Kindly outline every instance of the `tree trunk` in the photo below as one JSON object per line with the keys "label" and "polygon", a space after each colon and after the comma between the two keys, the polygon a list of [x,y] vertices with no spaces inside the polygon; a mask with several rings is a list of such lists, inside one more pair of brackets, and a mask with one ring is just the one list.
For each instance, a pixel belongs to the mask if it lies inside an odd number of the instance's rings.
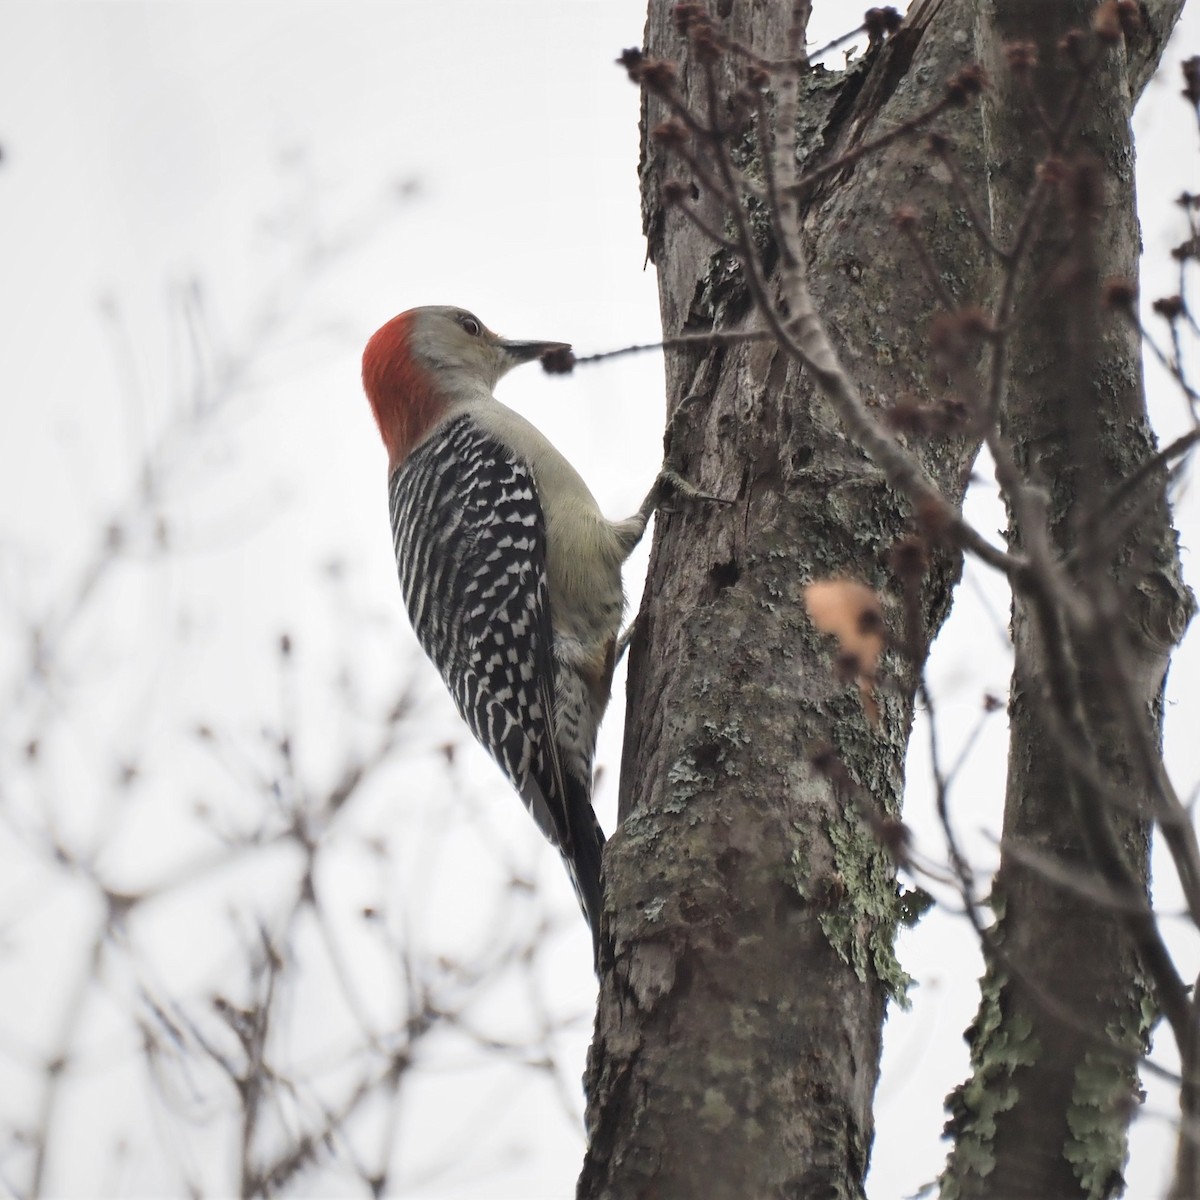
{"label": "tree trunk", "polygon": [[[887,999],[901,997],[907,980],[892,951],[900,907],[894,867],[883,847],[896,835],[916,679],[913,660],[885,655],[878,724],[873,726],[804,612],[804,587],[813,580],[847,576],[876,589],[890,627],[903,628],[904,588],[889,553],[915,528],[913,508],[847,435],[835,408],[773,340],[669,351],[667,381],[673,458],[693,484],[731,504],[680,502],[657,522],[645,602],[633,646],[619,827],[606,852],[600,1000],[587,1077],[589,1148],[578,1190],[586,1198],[859,1197],[868,1164],[882,1022]],[[975,1040],[978,1073],[957,1097],[959,1147],[943,1186],[992,1188],[1001,1157],[1011,1163],[992,1195],[1107,1194],[1118,1178],[1144,995],[1130,943],[1109,911],[1065,899],[1008,856],[1002,881],[1010,906],[988,947],[991,963]],[[946,120],[967,201],[920,138],[904,137],[824,178],[802,195],[800,218],[808,282],[836,350],[871,410],[953,411],[977,365],[970,349],[954,365],[930,351],[930,321],[948,303],[959,310],[996,299],[1004,263],[983,250],[970,211],[989,214],[1003,245],[1043,151],[1004,88],[982,109],[967,106]],[[1065,547],[1081,499],[1090,504],[1148,453],[1134,339],[1099,321],[1095,281],[1135,270],[1128,85],[1115,65],[1098,86],[1116,92],[1084,120],[1085,140],[1102,164],[1108,196],[1099,230],[1077,229],[1071,252],[1088,254],[1068,300],[1087,288],[1089,299],[1063,328],[1064,295],[1049,292],[1021,307],[1022,330],[1007,343],[1011,396],[1002,417],[1021,464],[1052,479],[1054,527]],[[797,140],[801,171],[834,159],[891,130],[941,98],[948,78],[981,56],[1006,77],[1002,46],[1026,27],[1047,37],[1052,5],[920,0],[899,32],[844,74],[810,73],[801,84]],[[701,223],[720,232],[727,218],[718,203],[648,135],[667,113],[653,94],[643,110],[643,208],[666,334],[761,327],[739,260],[660,201],[664,182],[693,197]],[[1064,790],[1076,794],[1034,705],[1048,647],[1020,601],[1015,612],[1014,736],[1007,834],[1086,864],[1093,848]],[[1162,503],[1147,553],[1124,555],[1118,593],[1129,615],[1133,706],[1154,709],[1168,652],[1187,612]],[[1025,992],[1021,1024],[1004,1028],[1014,981],[1000,971],[1015,949],[1030,956],[1038,988],[1051,988],[1068,947],[1078,968],[1061,1002],[1072,1006],[1087,992],[1079,1038],[1061,1038],[1062,1019],[1004,1056],[1035,1019]],[[717,29],[771,59],[785,57],[793,2],[719,6]],[[960,500],[979,439],[965,435],[909,439],[909,449],[947,498]],[[934,554],[908,641],[918,664],[947,610],[959,559],[944,549]],[[652,0],[647,37],[649,55],[676,60],[682,52],[667,0]],[[1146,832],[1134,817],[1119,817],[1115,833],[1144,893]],[[898,205],[919,212],[920,238],[937,276],[931,283],[892,221]],[[1156,49],[1135,54],[1133,90],[1141,86],[1170,26],[1165,4],[1149,4]],[[1088,736],[1108,740],[1102,678],[1089,687]],[[1037,1064],[1057,1111],[1052,1125],[1034,1086],[1012,1087],[1014,1072]],[[703,97],[705,73],[690,56],[679,67],[679,93]],[[1040,278],[1054,244],[1026,262],[1026,280]],[[1035,1140],[1038,1165],[1019,1175],[1024,1137]],[[1075,0],[1060,7],[1086,24],[1092,5]],[[716,68],[732,92],[737,69],[726,56]],[[751,172],[762,147],[735,144]],[[768,283],[775,246],[760,232]],[[1105,740],[1126,776],[1128,750]]]}
{"label": "tree trunk", "polygon": [[[1141,893],[1148,884],[1150,800],[1122,703],[1152,726],[1155,752],[1161,735],[1161,696],[1170,653],[1182,633],[1190,611],[1160,472],[1144,511],[1118,544],[1114,562],[1082,563],[1077,584],[1097,594],[1111,591],[1110,618],[1092,645],[1066,649],[1077,661],[1086,701],[1087,750],[1128,800],[1127,809],[1104,803],[1089,811],[1045,707],[1052,699],[1050,639],[1031,598],[1018,593],[1013,610],[1015,661],[1010,697],[1010,746],[1001,868],[992,895],[998,923],[977,1017],[970,1033],[973,1075],[949,1100],[955,1144],[941,1190],[948,1197],[1108,1197],[1122,1191],[1127,1127],[1138,1100],[1136,1057],[1147,1049],[1152,1003],[1129,928],[1072,881],[1096,884],[1117,899],[1110,881],[1094,867],[1090,822],[1107,822]],[[1059,229],[1060,239],[1046,239],[1029,263],[1028,276],[1050,275],[1049,286],[1023,303],[1009,348],[1011,368],[1001,423],[1024,473],[1046,491],[1052,536],[1064,553],[1078,547],[1085,520],[1155,449],[1142,392],[1140,340],[1128,321],[1100,309],[1100,281],[1106,277],[1137,278],[1139,242],[1133,183],[1132,105],[1148,60],[1135,56],[1131,72],[1119,45],[1107,53],[1087,90],[1070,167],[1099,182],[1104,197],[1089,229]],[[1045,111],[1058,112],[1079,75],[1056,46],[1071,28],[1088,28],[1093,3],[1007,0],[980,7],[980,45],[994,85],[983,106],[990,145],[1044,147],[1027,95],[1005,68],[1004,47],[1017,39],[1037,44],[1039,64],[1031,82]],[[988,199],[1000,240],[1009,240],[1035,184],[1036,156],[996,154]],[[1060,870],[1051,873],[1028,850],[1049,858]],[[1010,544],[1021,546],[1015,519],[1010,525]],[[1054,258],[1065,242],[1070,248],[1056,271]]]}
{"label": "tree trunk", "polygon": [[[607,937],[597,1027],[588,1073],[590,1146],[578,1193],[583,1198],[849,1197],[861,1195],[873,1134],[872,1108],[885,1004],[907,985],[892,949],[899,908],[895,872],[854,795],[874,818],[899,815],[912,688],[884,693],[880,727],[870,727],[858,698],[831,670],[831,649],[803,613],[803,587],[813,579],[844,574],[870,583],[895,611],[900,589],[885,560],[911,524],[910,507],[845,435],[828,403],[771,342],[667,355],[668,403],[695,396],[675,430],[678,461],[693,484],[736,503],[682,506],[658,521],[639,634],[632,647],[619,828],[605,853]],[[954,272],[947,285],[964,300],[988,288],[984,256],[919,143],[903,141],[809,195],[805,210],[810,277],[822,313],[867,396],[936,404],[949,396],[948,381],[928,375],[925,331],[936,302],[890,222],[898,202],[923,206],[925,235]],[[812,165],[906,119],[972,58],[956,31],[969,25],[970,2],[923,4],[906,31],[848,74],[812,78],[800,115],[802,151]],[[658,200],[669,168],[644,139],[644,214],[666,331],[746,328],[757,323],[737,266]],[[792,5],[735,5],[723,28],[769,56],[783,52]],[[927,452],[927,466],[949,495],[961,497],[975,446],[959,439]],[[926,644],[946,612],[959,561],[947,553],[929,575],[924,601]],[[680,51],[666,0],[651,4],[648,53],[674,58]],[[963,112],[955,124],[966,169],[982,165],[978,113]],[[834,783],[809,762],[825,745],[835,746],[847,775]],[[643,135],[663,117],[652,98],[643,121]],[[908,669],[889,654],[893,676]]]}

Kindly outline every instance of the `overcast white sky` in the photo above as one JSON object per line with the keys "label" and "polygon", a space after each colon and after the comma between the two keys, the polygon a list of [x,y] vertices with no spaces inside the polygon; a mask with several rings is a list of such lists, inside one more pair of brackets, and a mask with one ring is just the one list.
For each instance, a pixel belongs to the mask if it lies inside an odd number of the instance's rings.
{"label": "overcast white sky", "polygon": [[[638,95],[612,60],[641,40],[645,5],[631,0],[519,3],[7,3],[0,7],[0,394],[6,430],[0,441],[0,627],[18,634],[26,618],[56,608],[104,513],[123,496],[140,455],[179,414],[189,358],[172,292],[197,281],[220,348],[266,345],[217,425],[170,448],[164,500],[183,550],[165,566],[132,576],[73,641],[75,720],[61,778],[211,711],[248,717],[277,703],[277,679],[265,648],[284,626],[318,659],[335,662],[342,649],[318,575],[321,563],[343,560],[382,678],[407,669],[412,646],[399,606],[384,501],[384,461],[357,378],[364,339],[392,314],[419,303],[461,303],[506,335],[571,340],[582,353],[658,337],[654,272],[645,269],[637,187]],[[938,1171],[942,1097],[967,1069],[958,1032],[973,1016],[978,961],[963,924],[933,918],[902,941],[905,964],[920,982],[912,1012],[890,1020],[871,1193],[878,1200],[909,1194]],[[661,454],[661,364],[646,356],[553,380],[532,369],[512,375],[501,393],[543,428],[588,478],[606,512],[624,515],[639,503]],[[0,1053],[45,1046],[62,983],[87,923],[42,876],[31,913],[21,841],[0,830],[0,914],[13,951],[0,960]],[[515,1144],[527,1154],[490,1171],[486,1188],[467,1173],[429,1196],[562,1196],[570,1193],[583,1144],[548,1092],[522,1085],[476,1135],[498,1152]],[[1143,101],[1141,178],[1147,258],[1160,263],[1181,232],[1168,200],[1185,187],[1199,189],[1195,135],[1171,68]],[[938,648],[932,673],[952,748],[975,717],[983,690],[1004,694],[1008,665],[984,604],[964,587],[962,610]],[[128,823],[110,858],[139,882],[184,857],[190,835],[168,817],[179,797],[153,795]],[[565,914],[575,905],[559,866],[479,752],[464,767],[470,781],[512,811],[490,821],[532,862]],[[965,829],[995,828],[1005,757],[999,717],[956,799]],[[1200,660],[1190,646],[1175,670],[1173,767],[1185,792],[1200,774],[1195,738]],[[592,998],[586,935],[580,922],[563,941],[559,1002],[586,1010]],[[94,1183],[107,1129],[77,1139],[74,1160],[55,1163],[56,1191],[83,1196]],[[1169,1129],[1153,1117],[1137,1125],[1136,1195],[1152,1195],[1160,1183]],[[601,818],[612,829],[623,704],[615,701],[602,742]],[[128,1098],[98,1070],[89,1103],[71,1111],[87,1127]],[[99,797],[56,809],[58,824],[87,838],[108,809]],[[421,718],[431,745],[457,733],[449,703],[432,688]],[[414,1122],[431,1131],[463,1102],[443,1080]],[[918,751],[909,813],[936,854]],[[20,1111],[23,1075],[0,1066],[8,1120]],[[817,38],[837,30],[846,5],[817,0]],[[0,657],[6,688],[19,689],[21,643]],[[1171,62],[1200,51],[1200,20],[1178,37]],[[1166,394],[1157,409],[1167,435],[1183,427],[1179,403]],[[1200,526],[1193,488],[1180,511],[1188,548]],[[986,529],[1000,524],[986,481],[976,499]],[[344,247],[296,264],[297,247]],[[568,1047],[581,1074],[587,1029]],[[1152,1094],[1151,1112],[1169,1110],[1171,1097]],[[982,863],[991,853],[983,836],[973,842]],[[153,1176],[129,1193],[154,1195]],[[1166,275],[1147,294],[1174,290]]]}

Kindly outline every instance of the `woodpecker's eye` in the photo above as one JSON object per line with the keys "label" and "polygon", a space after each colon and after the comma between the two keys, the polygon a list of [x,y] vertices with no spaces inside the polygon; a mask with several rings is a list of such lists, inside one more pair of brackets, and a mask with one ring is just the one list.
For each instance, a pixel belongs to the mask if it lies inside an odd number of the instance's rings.
{"label": "woodpecker's eye", "polygon": [[461,326],[470,336],[479,336],[482,332],[482,327],[480,321],[469,315],[464,315],[458,320]]}

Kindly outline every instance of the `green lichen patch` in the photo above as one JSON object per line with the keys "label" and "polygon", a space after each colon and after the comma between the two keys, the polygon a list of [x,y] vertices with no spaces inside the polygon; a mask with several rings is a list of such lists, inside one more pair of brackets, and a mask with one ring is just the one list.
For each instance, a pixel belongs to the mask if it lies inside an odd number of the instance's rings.
{"label": "green lichen patch", "polygon": [[995,1168],[996,1117],[1015,1106],[1019,1093],[1012,1078],[1019,1067],[1033,1065],[1041,1051],[1028,1017],[1022,1014],[1006,1015],[1002,999],[1008,980],[1005,973],[988,971],[981,981],[981,1005],[967,1035],[971,1048],[971,1076],[948,1095],[945,1106],[950,1116],[945,1132],[956,1136],[956,1174],[942,1176],[941,1200],[956,1200],[961,1195],[960,1182],[964,1178],[986,1179]]}
{"label": "green lichen patch", "polygon": [[830,945],[864,983],[873,975],[881,982],[890,998],[906,1009],[912,978],[902,968],[894,952],[894,941],[901,914],[894,871],[890,860],[857,814],[845,813],[828,823],[827,830],[834,853],[834,862],[845,889],[836,907],[820,915],[820,923]]}
{"label": "green lichen patch", "polygon": [[1124,1192],[1123,1170],[1128,1154],[1127,1134],[1130,1098],[1139,1095],[1133,1064],[1148,1048],[1149,1032],[1155,1016],[1148,992],[1143,987],[1139,1021],[1135,1024],[1125,1020],[1110,1022],[1105,1030],[1114,1052],[1095,1051],[1086,1055],[1077,1068],[1067,1119],[1069,1137],[1064,1152],[1089,1200],[1104,1200]]}

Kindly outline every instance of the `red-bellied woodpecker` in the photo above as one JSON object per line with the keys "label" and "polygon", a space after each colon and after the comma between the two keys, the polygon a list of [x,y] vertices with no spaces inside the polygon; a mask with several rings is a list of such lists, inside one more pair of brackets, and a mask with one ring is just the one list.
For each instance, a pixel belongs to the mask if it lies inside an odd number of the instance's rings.
{"label": "red-bellied woodpecker", "polygon": [[606,520],[579,474],[533,425],[494,398],[493,387],[511,367],[569,347],[561,343],[503,340],[462,308],[431,306],[406,311],[387,323],[370,338],[363,356],[363,384],[389,456],[390,513],[401,588],[415,632],[472,732],[503,769],[548,839],[561,851],[598,947],[603,834],[591,807],[593,760],[598,726],[608,702],[624,601],[620,568],[642,536],[660,493],[657,483],[638,512],[619,523]]}

